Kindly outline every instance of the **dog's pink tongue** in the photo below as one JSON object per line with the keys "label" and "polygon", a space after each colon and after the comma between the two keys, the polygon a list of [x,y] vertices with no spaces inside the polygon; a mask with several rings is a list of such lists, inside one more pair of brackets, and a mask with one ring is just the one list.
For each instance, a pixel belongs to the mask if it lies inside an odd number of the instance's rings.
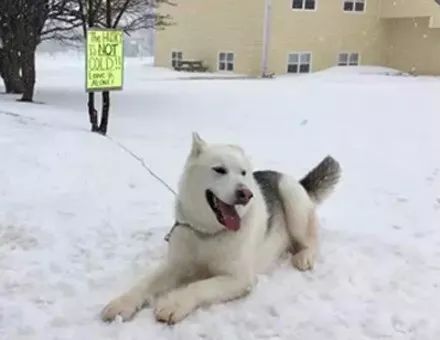
{"label": "dog's pink tongue", "polygon": [[240,228],[240,218],[237,213],[234,207],[223,202],[219,203],[219,208],[222,214],[224,225],[227,229],[231,230],[236,231]]}

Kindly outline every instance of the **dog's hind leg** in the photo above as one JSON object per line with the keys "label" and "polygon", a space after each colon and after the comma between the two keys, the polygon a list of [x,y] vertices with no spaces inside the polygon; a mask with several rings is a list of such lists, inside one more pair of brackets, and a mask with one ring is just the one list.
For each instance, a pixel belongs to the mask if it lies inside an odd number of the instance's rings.
{"label": "dog's hind leg", "polygon": [[182,269],[170,264],[165,264],[157,269],[152,275],[147,277],[142,280],[135,286],[127,292],[119,297],[111,301],[101,312],[101,318],[105,321],[112,321],[119,315],[122,319],[124,321],[131,319],[143,306],[151,302],[155,297],[178,287],[184,282],[188,275]]}
{"label": "dog's hind leg", "polygon": [[292,263],[298,270],[308,270],[313,268],[316,259],[318,244],[318,231],[317,218],[315,214],[314,204],[305,190],[297,181],[283,174],[278,187],[283,201],[283,205],[288,232],[291,240]]}
{"label": "dog's hind leg", "polygon": [[292,263],[297,269],[302,270],[307,270],[312,269],[316,260],[317,253],[318,249],[318,227],[316,214],[314,210],[310,211],[307,223],[306,232],[304,239],[297,238],[299,241],[294,242],[293,246],[292,259]]}

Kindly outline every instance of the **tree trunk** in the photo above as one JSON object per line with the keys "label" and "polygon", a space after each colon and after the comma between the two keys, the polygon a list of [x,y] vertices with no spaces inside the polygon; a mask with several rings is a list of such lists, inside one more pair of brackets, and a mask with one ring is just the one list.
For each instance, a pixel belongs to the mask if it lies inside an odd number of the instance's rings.
{"label": "tree trunk", "polygon": [[88,97],[88,106],[89,118],[92,128],[91,126],[91,131],[94,132],[100,131],[99,130],[98,123],[98,119],[97,112],[95,108],[95,100],[94,102],[95,97],[95,93],[93,92],[89,92]]}
{"label": "tree trunk", "polygon": [[24,89],[22,98],[19,100],[25,102],[32,102],[34,93],[35,81],[35,52],[36,48],[31,46],[26,46],[22,52],[21,59],[22,72],[23,84]]}
{"label": "tree trunk", "polygon": [[10,50],[8,51],[4,50],[0,55],[0,74],[4,81],[5,85],[6,93],[23,93],[23,84],[22,80],[20,76],[20,68],[19,57],[18,53],[14,50]]}
{"label": "tree trunk", "polygon": [[109,91],[104,91],[102,94],[103,101],[102,102],[102,111],[101,122],[99,127],[99,131],[101,134],[106,135],[108,126],[109,113],[110,105],[110,95]]}
{"label": "tree trunk", "polygon": [[5,92],[7,93],[11,93],[12,91],[12,86],[7,72],[5,71],[8,70],[9,70],[9,66],[7,66],[6,61],[6,53],[0,50],[0,76],[3,80],[5,88]]}
{"label": "tree trunk", "polygon": [[[99,128],[99,132],[104,135],[106,135],[108,126],[109,115],[110,105],[110,92],[108,91],[103,91],[102,94],[102,111],[101,122]],[[107,28],[111,28],[112,26],[112,10],[111,1],[107,0],[106,5],[106,24]]]}
{"label": "tree trunk", "polygon": [[[98,114],[95,108],[95,92],[88,92],[88,108],[89,118],[91,126],[91,132],[99,132],[98,119]],[[95,19],[93,14],[94,12],[94,4],[93,0],[88,0],[86,8],[87,8],[87,24],[88,28],[93,28],[95,23]],[[84,31],[85,37],[87,40],[87,31]],[[82,4],[80,1],[81,10],[82,12]]]}
{"label": "tree trunk", "polygon": [[20,74],[20,61],[21,57],[17,51],[13,50],[9,53],[9,66],[10,68],[9,79],[11,83],[11,93],[23,93],[24,91],[24,85],[22,77]]}
{"label": "tree trunk", "polygon": [[8,86],[7,81],[5,78],[5,60],[4,62],[5,57],[5,53],[0,47],[0,78],[2,78],[5,86],[6,91],[8,90]]}

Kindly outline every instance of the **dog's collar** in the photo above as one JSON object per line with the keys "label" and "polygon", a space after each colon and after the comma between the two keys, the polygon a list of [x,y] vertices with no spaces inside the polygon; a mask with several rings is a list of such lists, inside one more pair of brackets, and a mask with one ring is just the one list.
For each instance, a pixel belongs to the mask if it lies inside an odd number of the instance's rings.
{"label": "dog's collar", "polygon": [[194,228],[191,224],[183,222],[176,221],[172,227],[170,231],[165,237],[165,241],[169,242],[170,238],[171,238],[172,234],[177,227],[182,227],[186,228],[190,230],[200,239],[204,240],[211,239],[218,236],[223,233],[227,231],[224,229],[218,231],[214,233],[210,233],[198,230],[199,229]]}

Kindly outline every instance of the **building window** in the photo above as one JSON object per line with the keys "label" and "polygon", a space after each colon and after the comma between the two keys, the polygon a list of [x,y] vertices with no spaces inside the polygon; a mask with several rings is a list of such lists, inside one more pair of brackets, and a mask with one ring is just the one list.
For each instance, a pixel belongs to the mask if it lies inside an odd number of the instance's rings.
{"label": "building window", "polygon": [[365,4],[366,0],[344,0],[344,11],[349,12],[364,12],[365,8]]}
{"label": "building window", "polygon": [[338,55],[338,66],[358,66],[360,57],[359,58],[359,53],[349,53],[343,52]]}
{"label": "building window", "polygon": [[316,0],[292,0],[292,9],[297,10],[315,10],[316,8]]}
{"label": "building window", "polygon": [[218,67],[219,71],[234,71],[234,53],[228,52],[223,52],[219,53],[219,60]]}
{"label": "building window", "polygon": [[309,73],[311,70],[311,53],[306,52],[308,53],[292,53],[288,55],[288,63],[287,72],[290,73]]}
{"label": "building window", "polygon": [[180,61],[182,61],[183,57],[183,53],[180,51],[172,51],[171,60],[172,67],[175,68],[179,66]]}

